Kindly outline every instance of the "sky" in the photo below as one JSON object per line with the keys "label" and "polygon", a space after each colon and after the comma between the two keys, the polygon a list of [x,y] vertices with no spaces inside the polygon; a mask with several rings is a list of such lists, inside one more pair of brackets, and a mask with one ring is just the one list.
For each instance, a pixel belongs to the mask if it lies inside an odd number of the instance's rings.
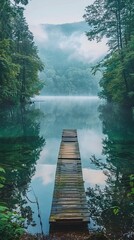
{"label": "sky", "polygon": [[47,23],[54,24],[77,22],[84,20],[82,16],[85,12],[85,7],[91,4],[94,0],[30,0],[28,5],[26,7],[25,12],[25,16],[27,21],[29,25],[35,25]]}

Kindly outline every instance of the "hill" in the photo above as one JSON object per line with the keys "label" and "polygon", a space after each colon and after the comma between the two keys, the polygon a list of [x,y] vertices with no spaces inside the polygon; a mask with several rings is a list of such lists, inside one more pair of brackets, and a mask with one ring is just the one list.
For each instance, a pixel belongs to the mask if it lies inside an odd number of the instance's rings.
{"label": "hill", "polygon": [[35,28],[34,31],[35,39],[39,49],[39,54],[41,58],[45,64],[45,71],[41,74],[41,78],[45,80],[45,86],[41,92],[42,95],[96,95],[98,91],[98,81],[99,77],[94,77],[91,73],[91,66],[99,59],[105,54],[105,46],[103,42],[103,48],[98,51],[96,50],[97,44],[96,42],[90,43],[87,39],[85,33],[88,29],[87,23],[83,22],[78,22],[76,23],[70,23],[54,25],[55,24],[43,24]]}

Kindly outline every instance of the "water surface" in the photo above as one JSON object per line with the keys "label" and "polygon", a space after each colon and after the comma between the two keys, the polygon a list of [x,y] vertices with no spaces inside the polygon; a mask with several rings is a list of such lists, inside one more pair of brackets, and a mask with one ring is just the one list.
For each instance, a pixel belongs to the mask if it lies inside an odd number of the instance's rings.
{"label": "water surface", "polygon": [[[7,202],[8,206],[12,208],[16,206],[20,208],[24,218],[31,219],[31,208],[34,213],[33,218],[37,226],[29,226],[28,231],[36,233],[41,231],[40,224],[40,219],[43,224],[43,231],[48,234],[49,228],[49,218],[53,194],[55,173],[62,132],[63,129],[77,129],[85,188],[88,194],[89,208],[91,216],[97,226],[104,228],[108,235],[114,233],[113,239],[129,239],[133,231],[133,215],[134,217],[133,208],[133,172],[134,166],[133,162],[134,156],[134,124],[131,111],[107,105],[100,108],[101,100],[97,97],[81,97],[73,96],[65,97],[41,96],[34,99],[32,105],[14,107],[3,107],[0,112],[0,164],[6,171],[6,182],[0,193],[1,201]],[[97,183],[98,187],[92,189]],[[37,201],[39,204],[39,210],[37,207]],[[91,158],[95,162],[92,164]],[[94,227],[91,223],[89,227]]]}
{"label": "water surface", "polygon": [[44,115],[40,120],[40,134],[46,139],[46,144],[43,149],[40,155],[36,169],[36,172],[32,180],[32,185],[38,197],[41,209],[42,215],[43,223],[45,223],[45,230],[48,231],[48,222],[51,206],[53,189],[54,185],[54,179],[57,160],[61,139],[62,131],[64,129],[77,129],[80,151],[82,162],[83,172],[83,176],[85,183],[85,188],[92,185],[98,184],[103,185],[105,181],[105,177],[102,170],[97,170],[89,161],[90,157],[94,154],[98,157],[100,157],[102,152],[102,137],[103,139],[102,126],[101,122],[99,119],[99,115],[98,108],[100,101],[98,97],[85,97],[87,96],[81,97],[73,96],[65,97],[62,96],[58,97],[49,96],[47,97],[40,96],[35,98],[35,108],[39,108]]}

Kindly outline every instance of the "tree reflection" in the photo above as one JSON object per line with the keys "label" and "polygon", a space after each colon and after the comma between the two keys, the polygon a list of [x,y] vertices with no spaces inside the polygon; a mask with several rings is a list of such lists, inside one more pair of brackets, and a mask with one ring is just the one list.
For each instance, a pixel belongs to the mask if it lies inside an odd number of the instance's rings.
{"label": "tree reflection", "polygon": [[88,197],[89,209],[92,217],[98,226],[101,230],[103,229],[110,240],[120,240],[133,239],[134,235],[133,228],[134,230],[134,205],[133,201],[134,191],[134,180],[133,173],[134,165],[133,161],[134,157],[134,124],[131,112],[128,110],[120,109],[116,106],[117,107],[110,106],[106,105],[108,106],[104,106],[100,109],[103,126],[103,131],[106,136],[103,142],[103,153],[106,159],[105,163],[98,159],[94,156],[92,156],[91,160],[97,167],[102,169],[107,176],[106,186],[102,189],[98,186],[95,187],[95,189],[89,188],[87,192]]}
{"label": "tree reflection", "polygon": [[18,107],[2,109],[0,113],[0,165],[4,168],[6,172],[5,176],[6,180],[3,187],[0,192],[0,196],[1,202],[6,203],[10,209],[16,208],[21,210],[22,217],[26,218],[28,224],[32,219],[32,213],[30,207],[28,207],[27,202],[25,196],[32,177],[34,175],[36,163],[39,157],[40,152],[45,143],[45,139],[39,136],[40,129],[39,120],[40,112],[33,107],[29,106],[18,106]]}

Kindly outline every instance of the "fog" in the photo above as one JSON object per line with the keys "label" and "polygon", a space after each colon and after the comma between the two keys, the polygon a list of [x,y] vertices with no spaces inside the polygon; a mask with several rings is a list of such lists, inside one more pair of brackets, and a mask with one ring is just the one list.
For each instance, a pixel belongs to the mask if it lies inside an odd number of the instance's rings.
{"label": "fog", "polygon": [[89,30],[89,26],[84,22],[76,22],[78,23],[58,24],[60,25],[49,24],[45,24],[34,26],[31,29],[35,37],[35,40],[39,50],[39,54],[41,58],[45,65],[44,73],[41,73],[40,78],[46,83],[40,95],[97,95],[99,90],[99,81],[101,77],[100,72],[98,75],[94,76],[91,71],[92,66],[98,61],[103,58],[107,51],[107,47],[105,38],[100,44],[95,41],[89,42],[85,33]]}
{"label": "fog", "polygon": [[[106,43],[106,39],[103,39],[102,42],[98,43],[95,40],[91,42],[87,40],[86,32],[89,28],[87,24],[83,22],[79,22],[81,23],[74,23],[58,25],[53,25],[51,24],[31,26],[31,31],[33,32],[35,39],[36,42],[39,46],[39,48],[49,49],[58,49],[67,53],[68,53],[68,60],[71,59],[82,61],[90,63],[92,63],[103,57],[106,53],[108,49]],[[79,27],[80,24],[80,29]]]}

